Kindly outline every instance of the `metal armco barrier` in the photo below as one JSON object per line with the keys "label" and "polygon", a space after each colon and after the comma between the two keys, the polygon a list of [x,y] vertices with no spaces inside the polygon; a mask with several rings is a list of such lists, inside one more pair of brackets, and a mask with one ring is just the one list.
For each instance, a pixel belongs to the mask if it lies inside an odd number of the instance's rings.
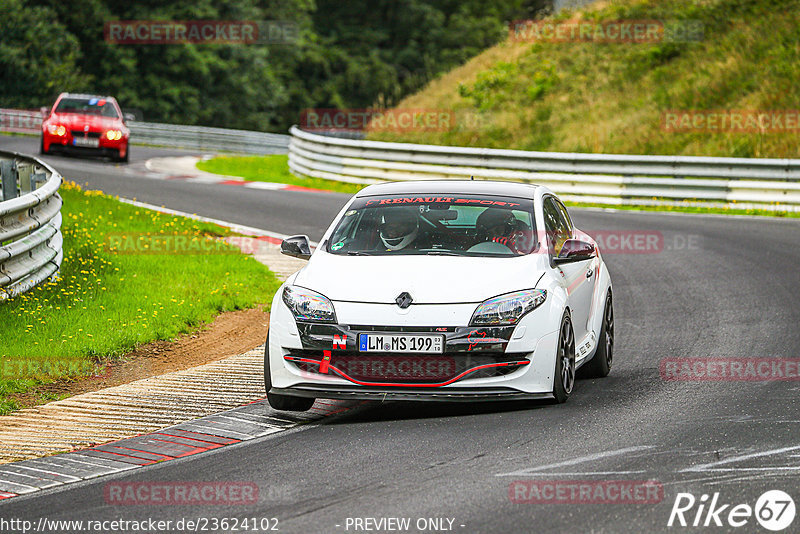
{"label": "metal armco barrier", "polygon": [[[200,150],[221,151],[255,154],[274,154],[287,152],[290,139],[288,135],[242,130],[143,122],[130,120],[127,124],[131,131],[131,141],[132,145],[147,144]],[[38,111],[5,109],[0,109],[0,131],[41,134],[42,113]]]}
{"label": "metal armco barrier", "polygon": [[131,139],[133,144],[147,144],[203,150],[224,151],[254,154],[274,154],[287,152],[289,143],[289,136],[278,134],[241,130],[141,122],[130,121],[128,125],[131,131]]}
{"label": "metal armco barrier", "polygon": [[62,179],[57,171],[35,158],[14,153],[0,151],[0,176],[2,184],[0,200],[0,301],[7,300],[23,293],[57,274],[63,258],[60,209],[63,203],[57,192]]}
{"label": "metal armco barrier", "polygon": [[800,159],[767,159],[665,156],[614,155],[579,153],[558,153],[381,142],[347,139],[311,133],[294,126],[290,129],[289,168],[295,175],[358,183],[376,183],[382,181],[449,179],[493,179],[535,183],[547,186],[566,200],[613,205],[695,205],[711,207],[756,208],[800,212]]}

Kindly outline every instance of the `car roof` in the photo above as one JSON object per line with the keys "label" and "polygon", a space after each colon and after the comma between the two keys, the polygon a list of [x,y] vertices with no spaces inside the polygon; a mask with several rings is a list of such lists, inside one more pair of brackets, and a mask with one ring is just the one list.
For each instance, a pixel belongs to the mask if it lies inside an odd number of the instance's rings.
{"label": "car roof", "polygon": [[111,96],[106,96],[90,94],[68,93],[64,93],[60,95],[60,98],[80,98],[91,99],[93,98],[109,100],[116,100]]}
{"label": "car roof", "polygon": [[402,194],[476,194],[506,196],[535,199],[536,192],[541,186],[533,184],[501,181],[479,180],[428,180],[421,181],[390,182],[372,185],[361,190],[356,196],[361,197]]}

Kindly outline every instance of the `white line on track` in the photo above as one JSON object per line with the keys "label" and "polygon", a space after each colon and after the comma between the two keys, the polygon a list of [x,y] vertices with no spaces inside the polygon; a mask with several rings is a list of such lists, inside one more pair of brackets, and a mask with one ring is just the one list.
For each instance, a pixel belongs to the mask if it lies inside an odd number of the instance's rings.
{"label": "white line on track", "polygon": [[636,446],[610,451],[606,451],[572,459],[536,467],[529,468],[507,473],[496,474],[495,476],[522,476],[550,469],[578,464],[621,455],[629,453],[638,452],[655,448],[652,446]]}
{"label": "white line on track", "polygon": [[681,472],[723,471],[754,471],[789,470],[800,469],[800,467],[790,466],[792,467],[769,467],[747,468],[720,468],[716,466],[724,465],[754,458],[758,458],[780,454],[800,449],[800,446],[793,446],[736,456],[727,459],[685,468]]}
{"label": "white line on track", "polygon": [[[623,470],[619,471],[597,471],[575,472],[566,472],[544,473],[536,472],[536,476],[545,477],[577,476],[598,476],[623,475],[642,474],[648,472],[644,470]],[[495,475],[498,476],[506,476],[504,475]]]}

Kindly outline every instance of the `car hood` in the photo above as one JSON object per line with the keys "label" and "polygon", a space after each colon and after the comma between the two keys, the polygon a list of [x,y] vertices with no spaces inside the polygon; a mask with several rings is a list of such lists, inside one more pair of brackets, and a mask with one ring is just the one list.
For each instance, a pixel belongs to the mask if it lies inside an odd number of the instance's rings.
{"label": "car hood", "polygon": [[52,115],[51,121],[56,121],[69,129],[81,129],[87,125],[94,131],[98,130],[115,128],[120,129],[122,124],[120,120],[112,118],[95,115],[88,115],[73,113],[60,113]]}
{"label": "car hood", "polygon": [[341,256],[319,251],[311,258],[308,265],[297,274],[293,284],[317,291],[333,301],[343,301],[393,304],[398,295],[403,292],[410,293],[415,304],[463,303],[478,303],[489,298],[508,292],[535,287],[546,266],[546,255],[538,254],[509,258],[460,257],[444,256]]}

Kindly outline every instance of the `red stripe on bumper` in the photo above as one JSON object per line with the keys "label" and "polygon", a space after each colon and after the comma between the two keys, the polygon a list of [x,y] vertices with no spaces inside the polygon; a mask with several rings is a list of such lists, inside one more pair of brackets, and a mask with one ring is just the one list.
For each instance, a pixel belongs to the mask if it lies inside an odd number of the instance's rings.
{"label": "red stripe on bumper", "polygon": [[[368,382],[360,381],[349,376],[334,366],[329,364],[326,365],[326,370],[330,369],[343,378],[355,384],[366,386],[393,387],[417,387],[421,388],[442,387],[453,383],[459,380],[465,376],[475,371],[488,368],[511,366],[522,366],[530,364],[530,360],[521,360],[510,362],[500,362],[491,364],[487,364],[471,368],[444,382],[432,384],[426,383],[422,384],[418,383],[390,383]],[[288,361],[295,361],[304,363],[315,364],[322,366],[323,362],[316,360],[285,355],[284,359]]]}

